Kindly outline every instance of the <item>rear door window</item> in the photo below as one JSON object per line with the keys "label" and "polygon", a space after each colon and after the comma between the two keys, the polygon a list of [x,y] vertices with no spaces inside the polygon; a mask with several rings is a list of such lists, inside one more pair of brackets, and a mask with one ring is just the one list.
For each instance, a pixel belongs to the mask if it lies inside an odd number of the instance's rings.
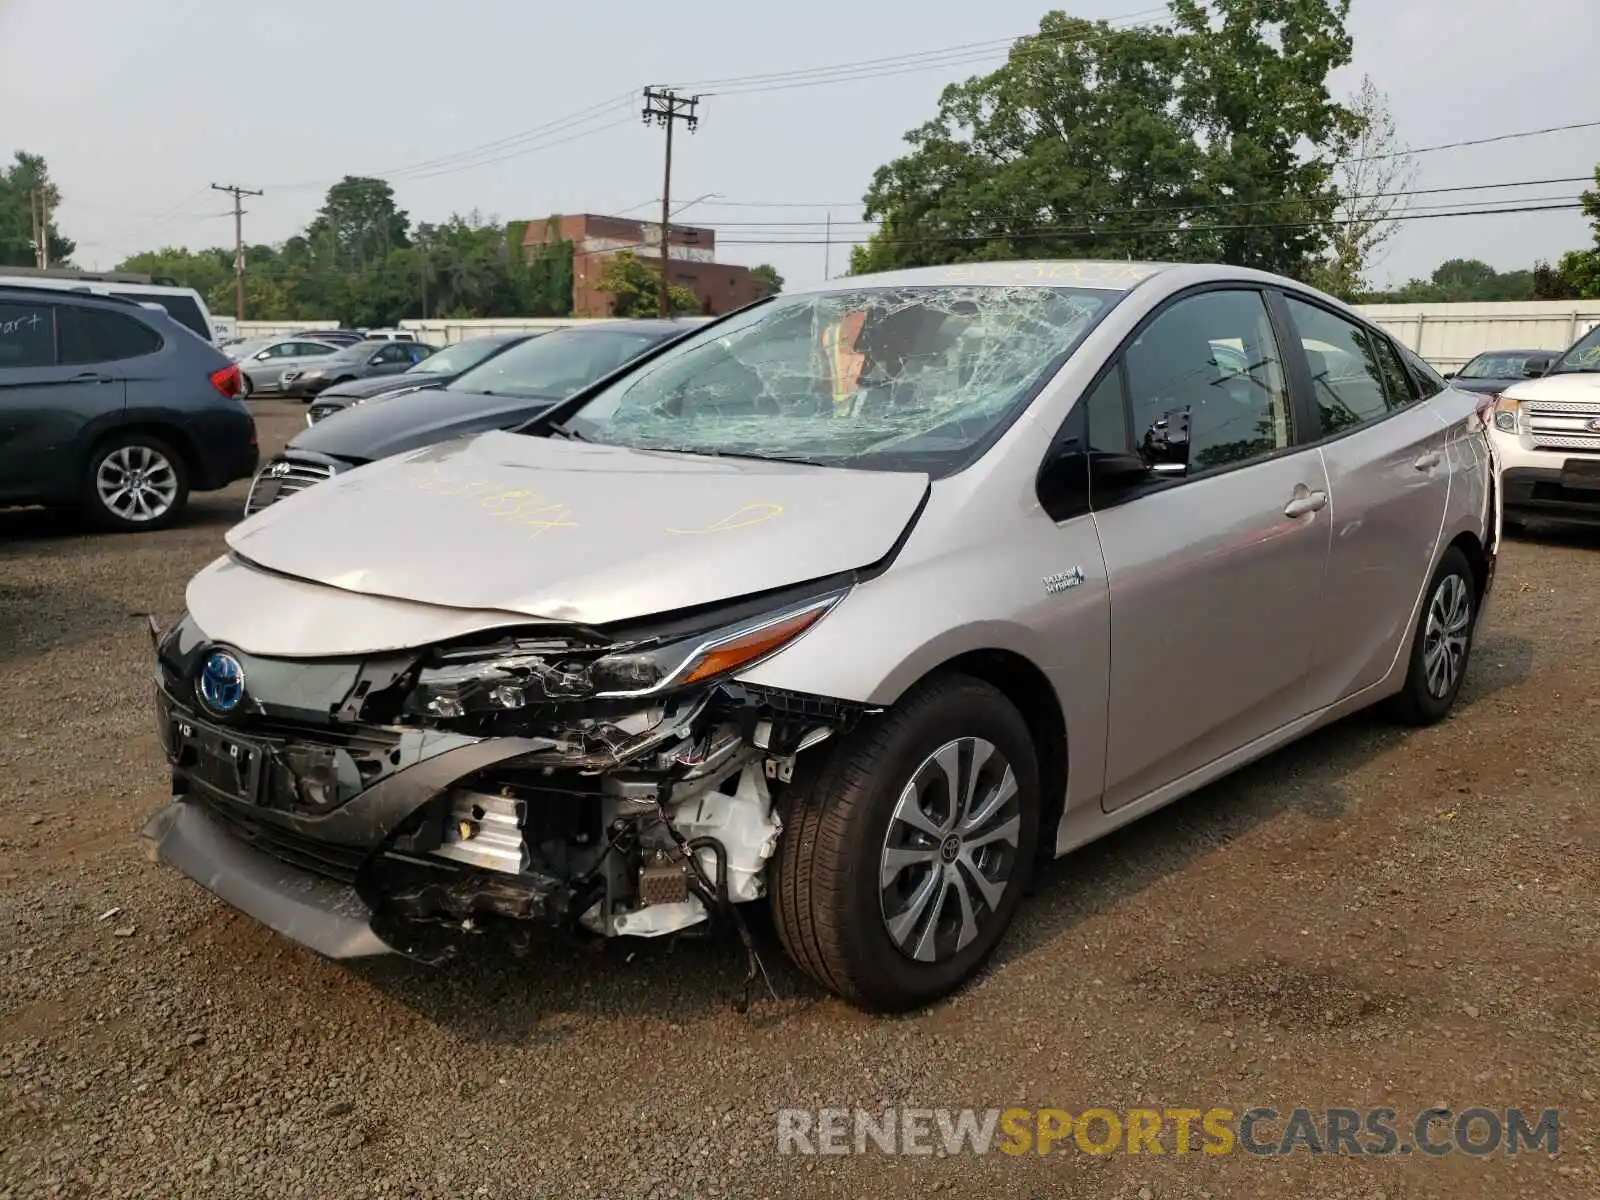
{"label": "rear door window", "polygon": [[53,309],[49,305],[0,301],[0,370],[55,366]]}
{"label": "rear door window", "polygon": [[1373,343],[1360,326],[1317,306],[1286,296],[1285,302],[1302,345],[1310,370],[1315,399],[1319,412],[1321,437],[1336,435],[1387,415],[1396,407],[1385,388],[1384,375]]}
{"label": "rear door window", "polygon": [[82,364],[119,361],[150,355],[161,349],[163,340],[150,327],[120,313],[63,304],[57,311],[60,340],[60,359],[61,363]]}

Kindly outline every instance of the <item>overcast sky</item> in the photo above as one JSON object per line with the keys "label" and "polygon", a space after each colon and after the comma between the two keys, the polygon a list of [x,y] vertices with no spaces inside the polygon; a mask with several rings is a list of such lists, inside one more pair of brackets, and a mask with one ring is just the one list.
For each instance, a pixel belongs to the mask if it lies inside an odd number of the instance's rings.
{"label": "overcast sky", "polygon": [[[668,5],[616,0],[606,6],[484,0],[0,0],[0,157],[20,148],[45,155],[65,198],[59,224],[79,243],[78,264],[105,269],[140,248],[231,244],[228,199],[207,185],[234,183],[267,190],[249,201],[247,240],[279,241],[307,223],[328,184],[348,173],[391,175],[401,207],[421,221],[473,210],[504,220],[582,211],[650,216],[660,195],[662,134],[638,119],[640,86],[762,76],[1012,37],[1037,29],[1042,0],[810,0],[804,5],[694,0]],[[719,259],[752,264],[769,260],[796,283],[821,278],[829,257],[822,246],[732,244],[823,233],[823,226],[752,224],[835,220],[834,237],[845,237],[874,169],[900,152],[904,132],[933,114],[943,84],[999,64],[1004,50],[979,48],[951,65],[810,86],[737,93],[751,84],[705,84],[699,132],[677,137],[673,199],[719,194],[687,209],[681,219],[718,226]],[[1388,95],[1405,141],[1419,147],[1600,118],[1600,74],[1592,68],[1600,34],[1600,4],[1592,0],[1354,0],[1355,62],[1335,82],[1346,93],[1367,72]],[[1377,273],[1380,280],[1424,275],[1447,256],[1477,257],[1509,270],[1589,243],[1581,214],[1561,212],[1416,221],[1400,230]],[[1586,176],[1600,159],[1600,127],[1418,156],[1418,188]],[[1576,198],[1579,183],[1420,199],[1416,202]],[[1156,0],[1090,0],[1064,8],[1084,17],[1151,19]],[[830,267],[839,274],[849,250],[833,246]]]}

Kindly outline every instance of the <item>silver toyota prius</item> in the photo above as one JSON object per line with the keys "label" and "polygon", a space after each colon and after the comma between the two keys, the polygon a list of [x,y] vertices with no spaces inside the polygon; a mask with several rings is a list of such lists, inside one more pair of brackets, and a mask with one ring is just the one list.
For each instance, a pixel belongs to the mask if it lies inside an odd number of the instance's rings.
{"label": "silver toyota prius", "polygon": [[516,429],[437,445],[362,467],[264,510],[227,533],[228,552],[191,580],[185,612],[156,636],[158,715],[176,797],[144,830],[153,853],[266,925],[333,958],[397,952],[437,963],[474,938],[522,938],[541,926],[602,937],[657,937],[711,922],[744,934],[746,905],[768,902],[787,953],[817,983],[868,1009],[906,1009],[947,994],[977,973],[1002,939],[1039,857],[1063,854],[1339,717],[1381,701],[1402,722],[1437,722],[1455,703],[1495,566],[1497,511],[1481,398],[1450,388],[1430,367],[1340,303],[1290,280],[1239,268],[1104,262],[968,264],[838,280],[765,300],[641,358]]}

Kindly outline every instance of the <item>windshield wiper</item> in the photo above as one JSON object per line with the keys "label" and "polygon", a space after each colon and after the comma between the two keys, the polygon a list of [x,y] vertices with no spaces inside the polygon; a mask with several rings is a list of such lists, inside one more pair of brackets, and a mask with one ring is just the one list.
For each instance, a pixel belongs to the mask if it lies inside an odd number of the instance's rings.
{"label": "windshield wiper", "polygon": [[583,442],[589,442],[593,440],[568,424],[557,422],[546,426],[547,432],[558,434],[568,440]]}

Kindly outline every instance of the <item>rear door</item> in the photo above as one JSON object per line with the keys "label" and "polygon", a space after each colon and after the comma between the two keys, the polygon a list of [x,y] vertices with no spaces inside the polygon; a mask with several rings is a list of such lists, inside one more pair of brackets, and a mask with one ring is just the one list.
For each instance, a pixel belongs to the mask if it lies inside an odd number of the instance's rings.
{"label": "rear door", "polygon": [[70,304],[0,301],[0,501],[68,500],[79,488],[81,438],[95,422],[118,417],[125,403],[125,385],[116,364],[105,361],[86,340],[78,315],[88,310]]}
{"label": "rear door", "polygon": [[1318,440],[1328,473],[1332,541],[1309,691],[1312,709],[1321,709],[1381,680],[1412,629],[1415,606],[1431,570],[1448,501],[1450,473],[1445,453],[1446,426],[1421,397],[1390,338],[1306,297],[1283,295],[1283,311],[1305,358],[1293,365],[1303,393],[1311,398]]}

